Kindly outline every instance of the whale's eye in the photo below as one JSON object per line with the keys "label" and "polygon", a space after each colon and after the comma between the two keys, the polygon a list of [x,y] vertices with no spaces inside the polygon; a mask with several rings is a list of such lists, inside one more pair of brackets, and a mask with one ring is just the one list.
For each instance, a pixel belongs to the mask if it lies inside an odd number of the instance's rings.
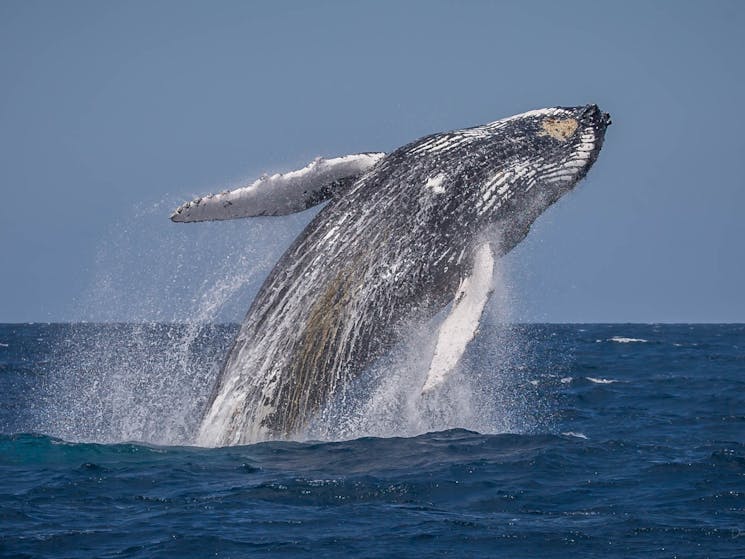
{"label": "whale's eye", "polygon": [[578,122],[573,118],[545,118],[542,123],[542,130],[541,135],[548,135],[558,140],[563,141],[567,140],[576,130],[578,126]]}

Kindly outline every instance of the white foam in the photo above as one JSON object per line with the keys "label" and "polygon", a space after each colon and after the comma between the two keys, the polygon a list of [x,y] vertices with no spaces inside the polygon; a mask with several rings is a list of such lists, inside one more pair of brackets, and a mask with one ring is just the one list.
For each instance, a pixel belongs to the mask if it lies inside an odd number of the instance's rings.
{"label": "white foam", "polygon": [[618,343],[647,343],[649,340],[638,338],[633,338],[618,336],[614,336],[606,341],[610,341]]}
{"label": "white foam", "polygon": [[569,431],[567,432],[560,433],[564,436],[573,437],[587,440],[588,438],[585,434],[578,432]]}
{"label": "white foam", "polygon": [[593,383],[600,384],[610,384],[618,382],[617,380],[613,379],[598,378],[590,377],[586,377],[587,380]]}

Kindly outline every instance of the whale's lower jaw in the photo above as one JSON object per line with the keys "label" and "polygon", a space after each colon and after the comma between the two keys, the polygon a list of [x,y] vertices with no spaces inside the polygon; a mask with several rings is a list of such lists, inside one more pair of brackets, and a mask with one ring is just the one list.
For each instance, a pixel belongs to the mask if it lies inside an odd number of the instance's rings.
{"label": "whale's lower jaw", "polygon": [[[318,214],[277,263],[256,297],[223,366],[198,434],[198,444],[213,446],[249,443],[263,440],[302,438],[305,427],[333,398],[342,397],[352,381],[395,343],[401,326],[430,318],[451,301],[472,271],[481,236],[498,226],[500,239],[491,245],[496,258],[509,251],[526,236],[534,220],[581,179],[598,156],[608,119],[593,106],[573,109],[544,109],[475,128],[426,137],[383,157]],[[447,372],[438,369],[437,380],[427,387],[432,390]],[[463,348],[447,348],[447,355],[459,355]]]}

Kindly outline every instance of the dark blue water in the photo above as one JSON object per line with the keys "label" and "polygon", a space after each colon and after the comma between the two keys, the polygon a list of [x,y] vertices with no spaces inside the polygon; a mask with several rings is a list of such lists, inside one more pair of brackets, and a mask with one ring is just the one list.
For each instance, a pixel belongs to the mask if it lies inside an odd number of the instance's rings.
{"label": "dark blue water", "polygon": [[[150,350],[184,334],[183,327],[0,325],[0,525],[0,554],[4,557],[537,557],[745,557],[745,325],[545,325],[512,327],[523,357],[516,361],[511,391],[524,396],[521,428],[511,433],[483,434],[456,429],[410,437],[367,438],[338,442],[275,442],[221,449],[146,444],[73,442],[115,439],[131,427],[116,421],[134,408],[148,411],[131,433],[168,433],[173,440],[187,440],[196,420],[186,402],[190,394],[199,407],[212,374],[210,368],[229,342],[234,327],[210,327],[188,335],[192,377],[187,390],[177,394],[166,375],[156,384],[147,372],[167,370],[173,359]],[[151,367],[128,367],[136,382],[122,386],[121,369],[113,375],[95,350],[104,339],[114,346],[119,359],[135,363],[144,350]],[[473,363],[497,338],[486,330],[468,358]],[[129,341],[120,348],[113,340],[150,339],[149,351]],[[184,414],[165,412],[170,394]],[[109,398],[113,379],[118,379],[120,396]],[[140,336],[127,335],[139,327]]]}

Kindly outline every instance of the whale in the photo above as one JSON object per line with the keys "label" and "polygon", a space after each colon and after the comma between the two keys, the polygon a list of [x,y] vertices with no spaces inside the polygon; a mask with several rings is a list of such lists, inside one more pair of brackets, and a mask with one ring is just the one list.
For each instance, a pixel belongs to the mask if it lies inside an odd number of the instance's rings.
{"label": "whale", "polygon": [[279,439],[298,439],[313,418],[401,340],[406,327],[444,316],[435,330],[434,350],[421,389],[423,395],[435,393],[447,383],[469,343],[473,340],[492,289],[495,262],[524,240],[538,216],[576,186],[596,162],[611,120],[597,105],[537,109],[474,127],[428,135],[389,152],[373,152],[317,159],[298,171],[264,176],[245,186],[185,202],[172,213],[171,221],[184,223],[262,216],[283,216],[326,203],[273,267],[254,299],[217,376],[196,437],[197,445],[224,446]]}

